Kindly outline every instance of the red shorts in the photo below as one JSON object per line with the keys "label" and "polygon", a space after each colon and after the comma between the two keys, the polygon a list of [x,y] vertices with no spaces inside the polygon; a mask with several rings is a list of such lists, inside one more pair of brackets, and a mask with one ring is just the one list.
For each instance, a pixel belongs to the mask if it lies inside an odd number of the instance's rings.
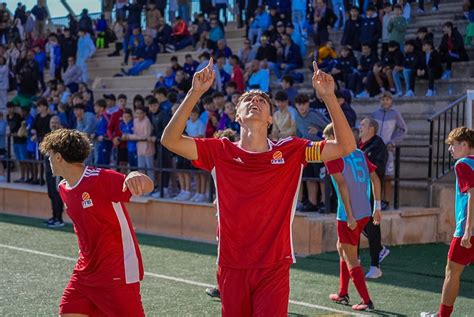
{"label": "red shorts", "polygon": [[286,263],[267,268],[255,269],[236,269],[219,266],[217,274],[219,289],[221,297],[222,313],[222,317],[261,316],[288,316],[289,289],[289,278],[290,264]]}
{"label": "red shorts", "polygon": [[348,227],[347,222],[338,220],[337,223],[337,232],[340,243],[348,244],[358,246],[360,239],[360,235],[371,218],[369,217],[365,217],[357,221],[357,226],[353,231]]}
{"label": "red shorts", "polygon": [[460,242],[461,242],[462,238],[458,237],[453,237],[448,254],[448,260],[455,262],[462,265],[469,265],[470,263],[474,263],[474,235],[470,241],[472,246],[469,249],[461,246]]}
{"label": "red shorts", "polygon": [[84,314],[90,316],[134,316],[140,317],[145,316],[141,301],[140,290],[140,283],[127,284],[102,287],[96,287],[86,286],[75,281],[70,281],[63,292],[59,308],[59,314]]}

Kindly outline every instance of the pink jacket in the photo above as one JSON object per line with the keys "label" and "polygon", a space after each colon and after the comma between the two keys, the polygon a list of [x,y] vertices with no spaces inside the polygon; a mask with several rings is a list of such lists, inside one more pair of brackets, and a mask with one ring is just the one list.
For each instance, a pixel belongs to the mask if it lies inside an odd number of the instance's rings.
{"label": "pink jacket", "polygon": [[147,142],[147,138],[151,136],[153,128],[151,123],[147,116],[141,121],[135,117],[134,122],[134,134],[127,135],[130,140],[137,140],[137,155],[142,156],[153,156],[155,153],[155,146],[154,142],[148,141]]}

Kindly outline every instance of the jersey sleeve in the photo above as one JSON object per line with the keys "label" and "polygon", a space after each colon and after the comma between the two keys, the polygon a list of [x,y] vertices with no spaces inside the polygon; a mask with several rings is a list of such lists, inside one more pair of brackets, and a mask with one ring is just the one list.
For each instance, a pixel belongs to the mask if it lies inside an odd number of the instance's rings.
{"label": "jersey sleeve", "polygon": [[326,162],[325,163],[326,168],[329,175],[340,173],[342,173],[344,170],[344,160],[341,158],[338,159]]}
{"label": "jersey sleeve", "polygon": [[111,170],[103,169],[100,173],[100,182],[105,185],[102,187],[105,192],[106,197],[113,202],[129,202],[132,196],[131,192],[127,189],[123,192],[123,184],[126,178],[126,175]]}
{"label": "jersey sleeve", "polygon": [[466,164],[462,162],[461,162],[457,164],[456,165],[456,170],[457,180],[459,188],[462,193],[466,193],[470,188],[474,187],[474,172],[469,165]]}
{"label": "jersey sleeve", "polygon": [[305,158],[306,162],[321,162],[321,154],[326,143],[325,139],[322,141],[311,141],[307,143],[305,153]]}
{"label": "jersey sleeve", "polygon": [[204,138],[194,138],[196,144],[198,155],[198,159],[191,162],[196,167],[210,172],[215,166],[216,160],[223,149],[223,145],[222,140],[218,139]]}
{"label": "jersey sleeve", "polygon": [[377,170],[377,166],[372,163],[369,159],[367,155],[364,152],[364,154],[366,161],[369,172],[370,173],[375,172]]}

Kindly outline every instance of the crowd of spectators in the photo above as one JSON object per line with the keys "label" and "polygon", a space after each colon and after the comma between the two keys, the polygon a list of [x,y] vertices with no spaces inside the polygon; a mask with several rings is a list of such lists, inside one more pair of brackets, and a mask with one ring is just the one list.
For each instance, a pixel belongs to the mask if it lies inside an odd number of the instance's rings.
{"label": "crowd of spectators", "polygon": [[[294,84],[303,82],[309,76],[304,66],[314,59],[324,71],[332,74],[338,83],[336,96],[351,126],[360,128],[356,135],[360,140],[360,147],[369,154],[382,153],[376,158],[379,177],[385,180],[384,208],[389,208],[391,179],[394,171],[394,147],[402,141],[407,132],[406,124],[400,112],[393,107],[393,97],[415,96],[415,78],[426,78],[430,82],[425,96],[436,96],[435,80],[452,78],[452,62],[467,60],[463,37],[450,21],[443,25],[443,38],[438,46],[434,45],[432,33],[425,27],[418,28],[416,39],[406,39],[406,30],[411,18],[410,5],[404,1],[306,1],[268,1],[264,7],[253,1],[238,1],[233,10],[237,17],[238,27],[246,27],[246,37],[236,53],[226,43],[227,1],[200,1],[202,12],[190,14],[190,1],[170,1],[169,7],[163,6],[164,1],[115,0],[115,20],[107,11],[96,21],[91,20],[86,8],[78,19],[70,15],[69,27],[46,31],[43,5],[35,6],[29,13],[23,5],[19,5],[13,19],[4,7],[0,16],[9,15],[10,27],[19,29],[19,37],[0,31],[0,108],[7,108],[5,118],[0,117],[0,153],[7,153],[6,135],[11,134],[14,156],[19,162],[19,178],[14,181],[36,184],[43,183],[42,166],[29,161],[42,159],[38,151],[38,144],[51,129],[50,122],[65,128],[75,128],[87,134],[95,145],[87,163],[101,166],[116,165],[123,170],[143,169],[157,184],[153,197],[173,197],[177,200],[207,201],[210,188],[209,175],[194,172],[190,162],[175,156],[161,146],[160,139],[165,127],[190,87],[193,74],[206,66],[212,56],[216,75],[215,84],[192,113],[187,123],[186,134],[192,137],[228,137],[238,141],[240,129],[235,108],[243,91],[259,88],[272,96],[275,109],[269,134],[272,141],[291,136],[297,136],[316,141],[323,139],[322,132],[330,120],[323,102],[315,95],[301,92]],[[137,95],[130,101],[125,94],[95,96],[88,86],[89,80],[87,62],[97,50],[115,44],[115,49],[109,56],[123,56],[121,76],[137,76],[155,63],[158,54],[183,50],[190,52],[197,50],[199,54],[187,54],[183,62],[173,55],[165,72],[159,75],[153,90],[146,96]],[[323,165],[311,164],[304,171],[305,185],[298,204],[298,210],[325,212],[325,170]],[[359,118],[350,105],[354,97],[380,97],[381,107],[368,118]],[[331,30],[342,30],[341,50],[337,52],[330,38],[335,33]],[[155,173],[155,167],[177,168],[179,172]],[[8,102],[7,91],[17,91],[17,96]],[[423,1],[419,1],[418,15],[424,10]],[[0,165],[0,181],[4,173]],[[142,13],[147,17],[142,25]],[[439,5],[433,2],[434,11]]]}

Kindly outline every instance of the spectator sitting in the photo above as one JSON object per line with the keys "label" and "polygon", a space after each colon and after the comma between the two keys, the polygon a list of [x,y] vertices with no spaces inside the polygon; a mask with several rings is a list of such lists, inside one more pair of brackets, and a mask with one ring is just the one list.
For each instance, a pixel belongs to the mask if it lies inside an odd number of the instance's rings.
{"label": "spectator sitting", "polygon": [[271,38],[270,36],[269,42],[274,46],[276,46],[278,42],[278,44],[283,45],[283,37],[286,33],[286,30],[284,22],[285,21],[279,20],[276,25],[276,27],[275,31],[271,33]]}
{"label": "spectator sitting", "polygon": [[176,19],[173,29],[173,33],[171,35],[171,39],[173,44],[166,45],[165,52],[174,52],[185,48],[193,43],[192,37],[188,30],[187,24],[179,15]]}
{"label": "spectator sitting", "polygon": [[282,74],[283,69],[283,75],[288,75],[292,70],[303,67],[303,62],[298,45],[293,42],[289,35],[285,35],[283,38],[284,44],[283,50],[282,63],[277,63],[273,64],[273,69],[277,78],[281,80]]}
{"label": "spectator sitting", "polygon": [[128,38],[128,40],[125,46],[125,48],[124,65],[128,65],[128,61],[130,54],[137,50],[140,47],[144,45],[144,37],[141,33],[141,31],[139,27],[134,27],[132,33]]}
{"label": "spectator sitting", "polygon": [[423,51],[423,42],[425,41],[429,41],[434,42],[434,38],[433,33],[428,31],[429,30],[425,27],[420,27],[417,31],[415,41],[415,50],[419,52],[421,54]]}
{"label": "spectator sitting", "polygon": [[220,40],[225,38],[223,29],[219,25],[218,20],[216,19],[212,19],[210,23],[210,29],[208,33],[207,48],[213,50],[217,49],[217,42]]}
{"label": "spectator sitting", "polygon": [[259,61],[265,60],[271,63],[277,63],[277,50],[273,45],[269,44],[267,35],[262,35],[260,38],[260,45],[258,48],[256,55],[256,59]]}
{"label": "spectator sitting", "polygon": [[402,66],[395,66],[393,70],[393,77],[397,92],[397,96],[399,97],[403,95],[401,82],[402,74],[405,82],[406,90],[405,97],[411,97],[415,96],[414,91],[414,79],[416,68],[419,63],[419,54],[415,50],[415,44],[414,40],[409,40],[405,42],[405,53],[403,57],[403,62]]}
{"label": "spectator sitting", "polygon": [[72,94],[79,90],[78,89],[79,83],[81,82],[82,76],[82,72],[80,68],[76,65],[74,57],[69,57],[68,60],[68,67],[64,73],[63,76],[64,83]]}
{"label": "spectator sitting", "polygon": [[155,146],[154,142],[150,141],[149,139],[152,135],[153,129],[152,125],[149,119],[146,115],[145,107],[137,107],[135,110],[135,118],[133,122],[133,134],[123,134],[122,139],[126,141],[130,140],[137,141],[137,152],[138,168],[143,170],[153,181],[155,177],[154,164]]}
{"label": "spectator sitting", "polygon": [[156,62],[156,58],[157,56],[158,50],[157,46],[153,42],[153,38],[149,35],[145,35],[145,45],[139,48],[137,55],[137,60],[134,66],[127,71],[121,69],[122,73],[127,76],[137,76],[143,71],[147,69]]}
{"label": "spectator sitting", "polygon": [[295,104],[295,98],[298,94],[298,89],[293,86],[294,82],[294,78],[290,75],[286,75],[282,77],[281,83],[281,87],[283,91],[287,94],[290,104],[290,105],[294,106]]}
{"label": "spectator sitting", "polygon": [[[293,107],[289,106],[288,97],[284,91],[278,91],[275,95],[275,103],[278,110],[273,114],[271,139],[276,141],[283,138],[296,135],[296,126],[295,117],[296,112]],[[290,112],[289,108],[293,108]]]}
{"label": "spectator sitting", "polygon": [[386,168],[385,178],[383,186],[383,210],[388,209],[392,195],[392,186],[391,182],[394,175],[394,158],[395,146],[399,144],[403,140],[407,133],[407,126],[400,112],[393,108],[393,99],[390,92],[383,92],[381,100],[381,108],[372,113],[372,118],[377,121],[378,125],[382,128],[379,129],[378,134],[382,139],[386,145],[389,152]]}
{"label": "spectator sitting", "polygon": [[199,49],[204,49],[206,46],[206,42],[208,31],[209,33],[210,26],[208,20],[207,22],[203,13],[198,13],[196,21],[193,22],[192,27],[191,33],[193,38],[193,47]]}
{"label": "spectator sitting", "polygon": [[396,66],[401,67],[403,63],[403,55],[401,51],[397,42],[391,41],[388,45],[388,52],[383,59],[382,64],[382,72],[374,72],[375,77],[379,86],[383,93],[385,87],[384,80],[388,81],[388,86],[392,94],[399,93],[395,89],[393,78],[393,71]]}
{"label": "spectator sitting", "polygon": [[110,162],[110,154],[112,146],[111,142],[107,140],[107,128],[110,117],[105,110],[107,106],[105,99],[100,99],[95,102],[94,108],[96,115],[97,120],[96,127],[93,140],[94,140],[94,154],[95,164],[101,164],[108,165]]}
{"label": "spectator sitting", "polygon": [[[245,39],[244,42],[243,47],[239,49],[238,56],[243,66],[244,67],[249,64],[256,58],[256,50],[252,48],[252,46],[249,39]],[[276,59],[276,50],[275,52],[275,61]]]}
{"label": "spectator sitting", "polygon": [[187,74],[191,79],[196,71],[196,70],[199,65],[199,62],[193,59],[192,55],[190,54],[186,54],[185,57],[185,62],[183,65],[183,69],[186,74]]}
{"label": "spectator sitting", "polygon": [[428,89],[425,96],[432,97],[436,95],[436,92],[434,88],[434,80],[441,78],[443,69],[442,68],[441,59],[439,53],[435,50],[432,42],[427,41],[423,43],[423,53],[420,57],[420,62],[417,68],[417,72],[416,76],[421,78],[428,79]]}
{"label": "spectator sitting", "polygon": [[317,52],[317,57],[318,67],[322,69],[326,72],[330,72],[330,71],[334,65],[334,61],[337,57],[337,54],[333,47],[333,43],[332,41],[328,41],[321,46],[320,46]]}
{"label": "spectator sitting", "polygon": [[341,80],[345,85],[345,87],[349,87],[349,80],[351,75],[357,68],[357,60],[354,55],[351,49],[346,46],[341,49],[340,56],[336,59],[335,67],[331,70],[331,74],[332,74],[336,82]]}
{"label": "spectator sitting", "polygon": [[[297,112],[295,116],[296,128],[296,136],[313,141],[318,141],[322,140],[322,132],[329,121],[323,115],[309,107],[309,97],[305,94],[300,94],[296,96],[295,101]],[[307,180],[306,183],[308,194],[307,202],[304,202],[300,210],[304,212],[309,211],[319,211],[324,209],[324,199],[322,198],[320,203],[318,206],[318,194],[320,189],[323,196],[325,192],[324,187],[324,182],[318,182],[311,180]],[[315,178],[324,179],[325,175],[325,172],[323,164],[308,164],[303,171],[303,177],[308,178]]]}
{"label": "spectator sitting", "polygon": [[260,42],[260,38],[266,30],[267,31],[271,24],[271,20],[270,16],[263,6],[258,6],[255,12],[255,15],[253,19],[251,19],[248,32],[248,37],[252,45]]}
{"label": "spectator sitting", "polygon": [[237,92],[237,84],[233,81],[229,81],[231,82],[228,82],[225,88],[225,91],[226,101],[231,101],[232,103],[232,98],[234,94],[237,95],[241,94],[241,92]]}
{"label": "spectator sitting", "polygon": [[298,46],[300,50],[300,54],[302,57],[306,56],[307,52],[307,44],[302,35],[299,27],[295,29],[293,24],[289,23],[286,28],[286,34],[289,35],[293,42],[294,43]]}
{"label": "spectator sitting", "polygon": [[452,75],[452,63],[460,61],[468,61],[469,59],[464,46],[464,42],[463,38],[459,32],[456,27],[453,26],[452,22],[446,22],[443,26],[443,32],[444,34],[439,47],[439,52],[442,62],[446,62],[446,68],[444,73],[441,78],[442,80],[450,79]]}
{"label": "spectator sitting", "polygon": [[225,99],[224,95],[220,92],[214,92],[212,95],[212,100],[216,110],[219,114],[220,115],[225,112],[224,111],[225,103]]}
{"label": "spectator sitting", "polygon": [[367,82],[368,74],[373,68],[375,64],[378,60],[377,54],[372,52],[370,45],[365,42],[362,46],[362,53],[357,67],[357,71],[350,75],[349,84],[349,88],[355,97],[364,98],[369,96],[365,89]]}
{"label": "spectator sitting", "polygon": [[337,90],[335,93],[338,102],[351,128],[354,128],[357,120],[357,115],[354,109],[352,108],[350,104],[346,99],[346,97],[341,90]]}
{"label": "spectator sitting", "polygon": [[241,134],[240,133],[240,125],[236,120],[236,112],[235,105],[231,102],[226,102],[224,107],[224,111],[219,121],[217,130],[222,130],[231,129],[237,135]]}
{"label": "spectator sitting", "polygon": [[179,64],[177,56],[172,56],[170,59],[171,67],[173,71],[174,75],[175,74],[180,70],[183,70],[183,67]]}
{"label": "spectator sitting", "polygon": [[392,5],[389,3],[384,3],[383,6],[383,10],[380,11],[381,16],[383,12],[382,23],[382,33],[381,37],[382,47],[381,58],[383,59],[385,56],[388,50],[388,43],[390,42],[389,35],[388,26],[390,22],[394,16],[393,9]]}
{"label": "spectator sitting", "polygon": [[163,17],[159,19],[158,31],[155,40],[159,47],[159,52],[164,52],[166,47],[170,42],[171,44],[171,35],[173,31],[170,25],[166,23],[165,24],[165,20]]}
{"label": "spectator sitting", "polygon": [[217,49],[214,50],[214,57],[216,58],[219,56],[224,56],[227,60],[232,54],[232,50],[227,46],[226,41],[225,39],[221,39],[217,41]]}
{"label": "spectator sitting", "polygon": [[350,18],[346,22],[344,27],[343,36],[341,40],[342,45],[351,47],[353,51],[361,51],[360,35],[362,23],[362,19],[359,15],[359,11],[357,7],[350,7]]}
{"label": "spectator sitting", "polygon": [[394,6],[394,16],[390,19],[387,30],[388,30],[388,37],[389,41],[394,41],[398,43],[403,52],[403,47],[405,39],[406,31],[408,24],[405,18],[402,14],[402,5],[398,4]]}
{"label": "spectator sitting", "polygon": [[232,55],[229,60],[230,64],[232,67],[231,81],[235,83],[237,87],[237,91],[243,93],[244,89],[243,71],[240,67],[240,61],[238,56],[236,55]]}
{"label": "spectator sitting", "polygon": [[186,94],[191,88],[191,80],[187,78],[186,73],[182,70],[178,70],[176,73],[175,78],[175,82],[173,86],[177,90],[179,95],[184,98]]}
{"label": "spectator sitting", "polygon": [[[120,122],[120,128],[122,135],[126,134],[127,135],[134,134],[133,123],[133,110],[129,108],[126,108],[123,113],[122,118]],[[127,160],[130,170],[136,170],[138,165],[137,150],[137,141],[129,140],[126,141],[127,148],[126,146],[127,154]]]}
{"label": "spectator sitting", "polygon": [[367,9],[366,16],[362,21],[362,25],[360,33],[360,42],[369,44],[373,52],[377,52],[378,47],[378,42],[381,36],[382,26],[379,18],[376,12],[376,8],[370,5]]}
{"label": "spectator sitting", "polygon": [[263,91],[268,93],[269,91],[270,72],[266,69],[260,69],[260,62],[257,60],[253,60],[248,70],[244,75],[244,79],[246,80],[247,84],[247,91],[254,89],[259,89]]}
{"label": "spectator sitting", "polygon": [[228,73],[225,69],[226,59],[223,55],[219,55],[216,60],[216,65],[219,71],[220,75],[221,83],[221,87],[225,87],[227,83],[231,80],[231,74]]}
{"label": "spectator sitting", "polygon": [[0,55],[0,112],[2,112],[6,110],[6,106],[8,99],[9,77],[8,79],[9,73],[9,71],[8,66],[4,57]]}

